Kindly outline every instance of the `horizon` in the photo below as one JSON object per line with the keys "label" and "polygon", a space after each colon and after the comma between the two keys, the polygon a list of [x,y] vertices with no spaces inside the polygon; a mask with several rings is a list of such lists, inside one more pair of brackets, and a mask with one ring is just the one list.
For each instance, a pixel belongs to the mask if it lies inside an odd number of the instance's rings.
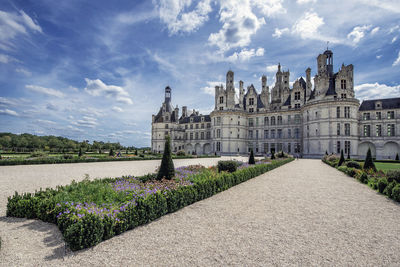
{"label": "horizon", "polygon": [[243,80],[245,88],[252,83],[260,93],[262,75],[267,75],[269,87],[273,86],[278,63],[286,70],[290,70],[290,85],[299,78],[305,76],[305,70],[310,66],[312,78],[316,73],[316,57],[328,48],[333,51],[334,72],[343,64],[354,64],[354,81],[356,97],[360,100],[400,97],[400,2],[390,0],[375,2],[362,0],[333,2],[314,0],[283,1],[237,0],[168,1],[164,0],[142,1],[121,1],[116,6],[106,1],[54,3],[40,0],[36,1],[6,1],[0,9],[0,132],[10,132],[16,134],[28,133],[43,136],[49,135],[66,137],[77,141],[88,140],[92,141],[119,142],[124,146],[150,147],[152,114],[157,114],[164,99],[164,88],[169,85],[172,90],[172,104],[207,114],[214,109],[214,85],[225,84],[225,73],[231,69],[235,74],[235,86],[238,90],[238,81]]}

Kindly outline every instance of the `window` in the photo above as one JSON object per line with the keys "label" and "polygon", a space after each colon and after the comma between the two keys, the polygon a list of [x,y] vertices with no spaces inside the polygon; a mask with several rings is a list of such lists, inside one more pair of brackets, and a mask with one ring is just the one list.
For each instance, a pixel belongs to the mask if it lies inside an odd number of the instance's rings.
{"label": "window", "polygon": [[264,153],[268,153],[268,143],[264,143]]}
{"label": "window", "polygon": [[219,107],[219,110],[223,111],[221,110],[225,109],[223,107]]}
{"label": "window", "polygon": [[340,107],[337,107],[336,111],[337,115],[337,118],[340,118]]}
{"label": "window", "polygon": [[204,138],[204,132],[201,132],[201,140],[205,139]]}
{"label": "window", "polygon": [[204,123],[201,124],[201,129],[204,129]]}
{"label": "window", "polygon": [[207,128],[211,128],[211,123],[207,123]]}
{"label": "window", "polygon": [[387,119],[394,119],[394,111],[388,111],[387,114]]}
{"label": "window", "polygon": [[271,143],[270,145],[270,149],[271,153],[274,152],[275,154],[275,143]]}
{"label": "window", "polygon": [[217,125],[220,125],[221,123],[221,117],[217,117]]}
{"label": "window", "polygon": [[290,153],[291,153],[291,143],[288,143],[287,146],[287,152]]}
{"label": "window", "polygon": [[194,139],[193,138],[193,133],[190,133],[190,140]]}
{"label": "window", "polygon": [[345,148],[344,153],[346,154],[350,154],[350,141],[345,141]]}
{"label": "window", "polygon": [[377,137],[382,136],[382,126],[380,125],[376,125],[376,136],[379,136]]}
{"label": "window", "polygon": [[300,135],[300,131],[299,128],[295,128],[294,135],[295,133],[295,138],[298,139],[299,139]]}
{"label": "window", "polygon": [[296,109],[300,108],[300,104],[295,104],[295,109]]}
{"label": "window", "polygon": [[264,139],[268,139],[269,135],[269,131],[268,130],[264,130]]}
{"label": "window", "polygon": [[223,104],[224,101],[224,97],[221,96],[219,99],[219,103],[222,104]]}
{"label": "window", "polygon": [[196,129],[199,129],[199,125],[197,123],[195,126]]}
{"label": "window", "polygon": [[269,125],[269,118],[268,117],[264,117],[264,125]]}
{"label": "window", "polygon": [[345,136],[350,136],[350,124],[349,123],[345,123],[344,127],[345,125]]}
{"label": "window", "polygon": [[370,120],[370,113],[363,113],[363,120]]}
{"label": "window", "polygon": [[254,105],[254,98],[249,98],[249,105]]}
{"label": "window", "polygon": [[342,99],[346,99],[347,97],[347,95],[343,93],[342,92],[341,97]]}
{"label": "window", "polygon": [[387,130],[388,134],[386,135],[391,136],[395,136],[395,124],[388,124],[388,126]]}
{"label": "window", "polygon": [[254,126],[254,122],[253,118],[249,118],[248,121],[249,127],[253,127]]}
{"label": "window", "polygon": [[259,132],[260,131],[256,130],[256,139],[260,138],[259,137]]}
{"label": "window", "polygon": [[344,117],[346,118],[350,118],[350,107],[344,107]]}
{"label": "window", "polygon": [[185,128],[186,129],[188,129],[188,125],[186,123]]}
{"label": "window", "polygon": [[291,122],[291,115],[288,115],[288,124],[292,123]]}
{"label": "window", "polygon": [[271,130],[271,138],[274,139],[275,137],[275,130]]}
{"label": "window", "polygon": [[346,89],[346,80],[341,80],[341,89]]}
{"label": "window", "polygon": [[168,129],[169,128],[168,124],[165,124],[165,129]]}
{"label": "window", "polygon": [[282,129],[278,129],[277,132],[277,138],[280,139],[282,138]]}
{"label": "window", "polygon": [[259,124],[259,118],[257,116],[256,121],[256,126],[260,125]]}
{"label": "window", "polygon": [[185,140],[189,139],[188,138],[188,133],[185,133]]}
{"label": "window", "polygon": [[338,154],[341,153],[341,142],[339,141],[337,141],[337,152]]}
{"label": "window", "polygon": [[275,117],[271,117],[271,125],[275,125]]}
{"label": "window", "polygon": [[381,120],[382,119],[381,112],[376,112],[376,119]]}
{"label": "window", "polygon": [[282,116],[278,116],[277,119],[277,123],[278,125],[282,125]]}
{"label": "window", "polygon": [[300,124],[300,121],[301,119],[299,114],[296,114],[294,118],[295,124]]}
{"label": "window", "polygon": [[197,131],[195,134],[195,139],[197,140],[199,136]]}
{"label": "window", "polygon": [[221,134],[221,130],[219,129],[217,129],[217,138],[220,138]]}
{"label": "window", "polygon": [[295,153],[300,153],[301,149],[300,143],[295,143],[294,150]]}
{"label": "window", "polygon": [[253,130],[249,130],[248,134],[249,132],[249,139],[253,139]]}
{"label": "window", "polygon": [[340,124],[341,123],[337,123],[337,134],[339,137],[341,133]]}
{"label": "window", "polygon": [[209,139],[211,138],[211,132],[207,132],[206,134],[206,138]]}
{"label": "window", "polygon": [[193,124],[190,124],[190,129],[193,129]]}
{"label": "window", "polygon": [[291,129],[288,129],[288,138],[291,138]]}
{"label": "window", "polygon": [[366,137],[369,137],[370,135],[370,125],[364,125],[363,129],[364,131],[364,135],[362,136]]}
{"label": "window", "polygon": [[295,92],[294,96],[294,100],[300,100],[300,92]]}
{"label": "window", "polygon": [[283,144],[282,143],[278,143],[277,146],[277,150],[279,151],[283,151]]}
{"label": "window", "polygon": [[221,151],[221,144],[222,143],[218,142],[216,144],[216,149],[218,152]]}
{"label": "window", "polygon": [[249,108],[249,112],[252,113],[254,112],[254,108]]}

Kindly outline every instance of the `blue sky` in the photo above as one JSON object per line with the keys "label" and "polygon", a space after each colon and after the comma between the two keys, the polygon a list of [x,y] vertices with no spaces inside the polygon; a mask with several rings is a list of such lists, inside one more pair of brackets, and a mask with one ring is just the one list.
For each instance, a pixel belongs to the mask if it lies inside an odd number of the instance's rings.
{"label": "blue sky", "polygon": [[206,0],[102,1],[0,0],[0,132],[27,133],[42,135],[59,135],[78,140],[118,141],[125,145],[150,146],[151,115],[157,113],[163,100],[164,86],[172,86],[172,104],[198,110],[204,114],[213,110],[213,89],[215,85],[224,82],[225,73],[231,68],[235,73],[236,88],[239,80],[243,80],[246,87],[253,83],[260,92],[260,77],[266,73],[269,87],[273,84],[276,65],[280,62],[284,69],[290,69],[292,82],[304,74],[306,68],[311,67],[313,77],[316,72],[316,56],[327,48],[327,40],[334,55],[335,72],[343,63],[354,65],[356,96],[361,99],[400,97],[400,0],[355,0],[349,1],[293,0]]}

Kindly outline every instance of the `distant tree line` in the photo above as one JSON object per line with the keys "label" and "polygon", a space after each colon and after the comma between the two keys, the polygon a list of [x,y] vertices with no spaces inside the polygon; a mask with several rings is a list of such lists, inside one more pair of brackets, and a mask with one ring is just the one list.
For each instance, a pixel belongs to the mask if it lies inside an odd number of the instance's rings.
{"label": "distant tree line", "polygon": [[123,146],[119,143],[114,143],[99,141],[93,141],[92,145],[87,139],[81,142],[58,136],[38,136],[25,133],[20,135],[9,133],[0,133],[0,147],[3,151],[22,152],[44,151],[64,153],[72,152],[76,152],[80,150],[87,152],[104,152],[103,150],[108,151],[112,149],[115,151],[120,150],[132,151],[138,149],[134,146],[128,147]]}

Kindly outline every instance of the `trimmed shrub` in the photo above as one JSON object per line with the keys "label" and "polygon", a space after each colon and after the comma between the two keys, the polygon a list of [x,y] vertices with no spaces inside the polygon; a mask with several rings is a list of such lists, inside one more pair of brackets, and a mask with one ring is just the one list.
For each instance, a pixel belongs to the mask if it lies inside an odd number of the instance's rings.
{"label": "trimmed shrub", "polygon": [[252,164],[251,165],[255,164],[255,160],[254,157],[253,149],[251,149],[249,159],[248,164]]}
{"label": "trimmed shrub", "polygon": [[328,156],[328,153],[326,149],[325,155]]}
{"label": "trimmed shrub", "polygon": [[229,161],[218,161],[218,166],[217,164],[218,172],[225,171],[229,172],[231,173],[236,171],[239,164],[238,162],[231,160]]}
{"label": "trimmed shrub", "polygon": [[164,150],[164,152],[159,171],[157,177],[158,180],[160,180],[164,177],[169,180],[172,179],[175,174],[174,164],[173,164],[171,152],[170,141],[170,137],[168,136],[167,135]]}
{"label": "trimmed shrub", "polygon": [[395,182],[400,183],[400,170],[390,170],[388,171],[387,172],[387,178],[388,182],[390,182],[397,181]]}
{"label": "trimmed shrub", "polygon": [[399,154],[397,152],[395,159],[397,161],[399,161]]}
{"label": "trimmed shrub", "polygon": [[340,159],[338,165],[339,166],[340,166],[345,162],[343,150],[341,150],[341,154]]}
{"label": "trimmed shrub", "polygon": [[348,167],[351,168],[361,169],[361,167],[359,163],[355,161],[350,161],[346,163],[347,168]]}
{"label": "trimmed shrub", "polygon": [[65,159],[73,159],[73,155],[68,154],[64,154],[63,157]]}
{"label": "trimmed shrub", "polygon": [[179,150],[176,155],[179,156],[185,156],[186,154],[184,150]]}
{"label": "trimmed shrub", "polygon": [[111,148],[109,152],[109,156],[114,156],[115,154],[112,148]]}
{"label": "trimmed shrub", "polygon": [[393,199],[399,202],[400,202],[400,184],[396,184],[392,190],[392,195]]}
{"label": "trimmed shrub", "polygon": [[390,198],[394,197],[392,196],[392,192],[393,188],[398,184],[394,181],[389,183],[388,184],[383,192],[385,194]]}
{"label": "trimmed shrub", "polygon": [[376,168],[373,162],[372,156],[370,148],[368,150],[364,164],[364,170],[373,169],[371,170],[376,171]]}
{"label": "trimmed shrub", "polygon": [[271,160],[275,159],[274,151],[272,151],[271,154]]}
{"label": "trimmed shrub", "polygon": [[355,177],[356,173],[355,169],[353,168],[347,168],[346,170],[346,174],[352,177]]}
{"label": "trimmed shrub", "polygon": [[358,180],[362,183],[367,184],[368,182],[368,175],[364,172],[362,172],[361,175],[360,175]]}
{"label": "trimmed shrub", "polygon": [[81,157],[83,155],[82,150],[82,148],[79,149],[78,157]]}
{"label": "trimmed shrub", "polygon": [[380,193],[384,193],[384,191],[388,185],[388,182],[386,178],[380,178],[378,181],[377,187],[378,185],[378,190]]}
{"label": "trimmed shrub", "polygon": [[349,169],[345,166],[340,166],[336,168],[338,169],[338,170],[347,174],[347,169]]}

